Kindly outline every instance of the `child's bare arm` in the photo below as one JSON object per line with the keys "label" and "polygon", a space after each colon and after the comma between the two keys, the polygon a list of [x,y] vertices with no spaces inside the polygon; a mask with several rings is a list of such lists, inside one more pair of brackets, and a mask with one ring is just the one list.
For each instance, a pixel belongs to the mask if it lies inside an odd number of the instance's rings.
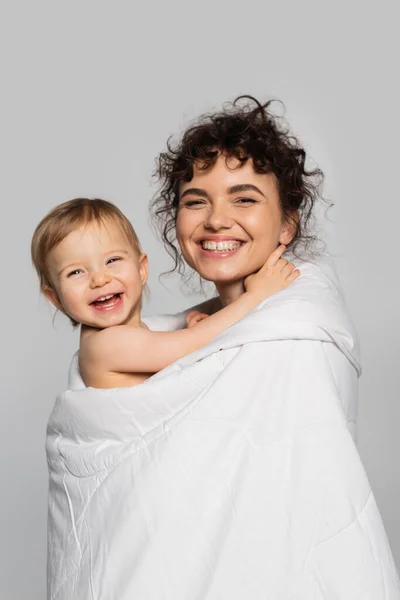
{"label": "child's bare arm", "polygon": [[88,338],[83,349],[84,355],[80,358],[84,360],[88,369],[88,363],[105,372],[134,373],[153,373],[161,370],[176,360],[200,348],[250,312],[261,300],[257,295],[245,292],[239,299],[217,313],[201,321],[191,328],[169,332],[160,332],[129,326],[118,326],[108,328]]}
{"label": "child's bare arm", "polygon": [[225,308],[187,329],[169,332],[158,332],[130,326],[119,326],[106,329],[89,338],[83,349],[85,362],[93,365],[105,372],[134,373],[154,373],[164,368],[176,360],[204,346],[221,333],[245,316],[263,300],[284,288],[297,278],[299,272],[294,270],[294,265],[280,258],[285,248],[281,247],[273,253],[259,272],[248,277],[245,282],[246,292]]}

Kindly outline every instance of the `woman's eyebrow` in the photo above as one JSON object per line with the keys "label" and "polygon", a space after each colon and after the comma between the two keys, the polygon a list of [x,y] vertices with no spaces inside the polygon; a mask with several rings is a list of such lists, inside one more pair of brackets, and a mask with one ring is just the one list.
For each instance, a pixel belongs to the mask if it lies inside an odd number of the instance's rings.
{"label": "woman's eyebrow", "polygon": [[265,194],[256,186],[252,184],[240,184],[233,186],[228,189],[228,193],[231,194],[248,191],[255,191],[257,192],[266,198]]}
{"label": "woman's eyebrow", "polygon": [[194,195],[206,198],[208,200],[209,196],[205,189],[198,188],[190,188],[186,190],[181,194],[180,199],[188,195]]}

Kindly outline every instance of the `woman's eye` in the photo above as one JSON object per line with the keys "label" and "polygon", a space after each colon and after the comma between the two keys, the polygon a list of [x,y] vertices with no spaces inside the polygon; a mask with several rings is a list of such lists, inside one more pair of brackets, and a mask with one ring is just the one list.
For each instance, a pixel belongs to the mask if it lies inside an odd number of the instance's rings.
{"label": "woman's eye", "polygon": [[82,273],[82,270],[80,269],[76,269],[72,271],[67,274],[67,276],[68,278],[74,275],[76,275]]}
{"label": "woman's eye", "polygon": [[245,198],[240,198],[235,202],[242,204],[250,203],[253,204],[257,203],[257,200],[256,200],[252,198],[247,198],[247,197]]}
{"label": "woman's eye", "polygon": [[183,203],[183,206],[190,208],[193,207],[198,207],[204,204],[204,201],[200,200],[190,200]]}

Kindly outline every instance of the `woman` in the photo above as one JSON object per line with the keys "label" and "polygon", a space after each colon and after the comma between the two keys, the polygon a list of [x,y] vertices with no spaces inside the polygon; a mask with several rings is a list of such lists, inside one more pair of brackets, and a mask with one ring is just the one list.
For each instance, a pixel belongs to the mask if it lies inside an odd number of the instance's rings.
{"label": "woman", "polygon": [[[306,258],[316,237],[309,232],[314,204],[318,197],[322,176],[320,169],[308,170],[305,165],[306,154],[294,137],[289,134],[268,111],[269,103],[261,107],[254,99],[255,105],[242,108],[235,102],[231,110],[201,118],[197,124],[186,131],[176,148],[169,147],[169,151],[160,155],[158,172],[163,185],[154,205],[154,213],[160,224],[166,248],[175,259],[175,267],[181,271],[184,267],[181,254],[174,243],[176,233],[184,260],[205,279],[214,282],[223,305],[229,301],[230,297],[242,293],[245,276],[261,267],[267,256],[281,243],[295,250],[302,247]],[[220,250],[207,252],[201,243],[203,234],[205,240],[224,241],[236,236],[241,248],[225,253]]]}
{"label": "woman", "polygon": [[[236,104],[219,114],[204,117],[184,134],[181,143],[160,156],[159,171],[163,184],[155,208],[167,247],[182,272],[183,260],[203,278],[214,283],[219,297],[201,307],[213,312],[242,294],[244,277],[260,268],[277,244],[286,244],[296,257],[302,275],[292,286],[271,298],[205,348],[174,363],[140,386],[115,391],[86,389],[73,365],[68,390],[60,397],[49,423],[48,452],[50,469],[49,576],[52,599],[195,599],[350,600],[392,600],[400,598],[399,582],[379,514],[352,437],[356,415],[357,379],[360,372],[356,337],[329,260],[318,258],[310,228],[313,205],[317,197],[322,173],[305,169],[305,152],[269,113],[269,108],[250,99],[247,105]],[[147,319],[152,328],[183,327],[185,314]]]}

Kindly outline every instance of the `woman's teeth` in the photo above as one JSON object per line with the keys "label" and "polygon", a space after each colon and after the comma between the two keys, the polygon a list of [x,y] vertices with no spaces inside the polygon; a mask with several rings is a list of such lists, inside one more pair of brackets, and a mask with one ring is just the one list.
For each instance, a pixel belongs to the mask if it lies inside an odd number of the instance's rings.
{"label": "woman's teeth", "polygon": [[223,252],[235,250],[241,246],[241,242],[237,241],[215,242],[217,241],[202,241],[201,244],[202,248],[209,251]]}

